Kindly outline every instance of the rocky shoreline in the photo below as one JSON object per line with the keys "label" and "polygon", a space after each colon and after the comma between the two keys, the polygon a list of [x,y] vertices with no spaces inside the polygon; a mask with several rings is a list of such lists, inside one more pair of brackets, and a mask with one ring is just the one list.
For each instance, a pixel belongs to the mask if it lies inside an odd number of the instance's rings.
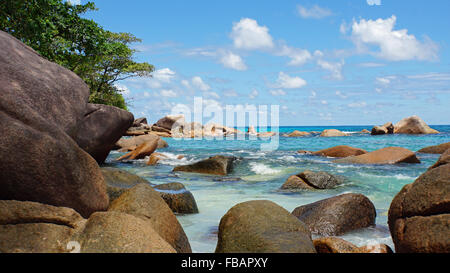
{"label": "rocky shoreline", "polygon": [[[217,124],[186,123],[183,116],[166,116],[150,126],[145,118],[134,119],[132,113],[113,107],[88,103],[89,91],[85,83],[73,73],[41,57],[30,48],[8,34],[0,31],[0,120],[3,130],[0,142],[0,253],[59,253],[70,252],[101,253],[191,253],[192,249],[187,236],[176,215],[201,213],[191,192],[181,182],[155,185],[145,179],[119,169],[100,167],[112,149],[125,153],[117,159],[121,161],[147,160],[148,165],[155,165],[164,155],[155,152],[168,146],[161,137],[187,138],[225,136],[245,134],[262,138],[275,136],[274,132],[258,132],[251,126],[246,133]],[[291,212],[269,200],[258,200],[239,203],[228,210],[219,223],[216,253],[275,253],[391,253],[387,245],[357,246],[335,237],[353,230],[373,226],[377,212],[374,205],[365,195],[349,193],[332,197],[299,207]],[[405,186],[393,200],[389,212],[389,226],[396,252],[401,253],[415,252],[432,253],[450,252],[450,151],[448,143],[428,148],[418,151],[443,154],[439,161],[413,183]],[[400,147],[389,147],[371,152],[348,146],[339,146],[314,152],[302,151],[317,156],[333,157],[336,164],[415,164],[420,162],[415,153]],[[341,178],[333,174],[305,170],[289,178],[280,190],[316,191],[339,186]],[[241,159],[231,156],[217,155],[191,164],[175,167],[173,171],[225,176],[233,172],[233,165]],[[374,127],[371,134],[438,134],[419,118],[413,116],[397,123]],[[282,137],[344,137],[346,133],[333,129],[317,133],[293,132]],[[321,238],[312,240],[313,233]]]}

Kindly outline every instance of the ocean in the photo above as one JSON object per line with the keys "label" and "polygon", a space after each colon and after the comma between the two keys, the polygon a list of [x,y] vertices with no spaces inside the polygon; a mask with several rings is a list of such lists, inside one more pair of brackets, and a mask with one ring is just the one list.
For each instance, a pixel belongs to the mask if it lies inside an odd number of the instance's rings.
{"label": "ocean", "polygon": [[[425,154],[417,154],[422,164],[374,165],[349,165],[332,163],[332,159],[296,153],[300,150],[315,151],[339,145],[347,145],[371,151],[392,146],[399,146],[415,151],[427,146],[436,145],[450,141],[450,125],[431,126],[442,133],[435,135],[390,135],[374,136],[356,133],[364,129],[371,130],[372,126],[339,126],[279,127],[280,134],[296,130],[308,132],[334,128],[351,134],[344,137],[301,137],[295,138],[279,137],[278,149],[271,151],[261,150],[261,144],[270,143],[271,139],[238,139],[234,138],[215,140],[179,139],[165,138],[170,147],[157,151],[166,155],[169,159],[161,160],[157,166],[145,166],[146,160],[138,160],[133,163],[119,163],[113,160],[123,154],[112,151],[104,165],[120,168],[140,176],[155,184],[174,182],[182,182],[195,197],[199,210],[198,214],[176,216],[185,230],[193,251],[203,253],[214,252],[217,241],[217,232],[220,219],[230,208],[239,203],[251,200],[271,200],[291,212],[297,207],[344,193],[362,193],[374,203],[377,212],[376,226],[351,232],[340,237],[359,246],[377,243],[383,243],[393,247],[387,223],[388,212],[391,201],[404,185],[411,183],[439,159],[439,155]],[[278,191],[289,176],[300,173],[305,170],[322,171],[345,178],[345,182],[337,188],[330,190],[320,190],[289,193]],[[228,175],[227,181],[218,181],[216,176],[172,172],[173,166],[189,164],[218,154],[235,156],[241,159],[235,163],[233,172]],[[177,155],[184,155],[184,159],[177,159]],[[240,128],[243,132],[247,128]]]}

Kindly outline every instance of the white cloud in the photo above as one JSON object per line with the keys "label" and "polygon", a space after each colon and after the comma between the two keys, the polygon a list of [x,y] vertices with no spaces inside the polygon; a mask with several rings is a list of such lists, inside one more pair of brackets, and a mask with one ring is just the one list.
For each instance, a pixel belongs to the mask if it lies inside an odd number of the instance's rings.
{"label": "white cloud", "polygon": [[328,102],[326,100],[322,100],[321,103],[323,105],[328,105]]}
{"label": "white cloud", "polygon": [[120,84],[116,83],[114,86],[120,91],[123,96],[127,98],[128,97],[131,95],[131,91],[130,90],[127,86]]}
{"label": "white cloud", "polygon": [[309,98],[311,99],[315,99],[317,97],[317,93],[315,91],[311,91],[311,94]]}
{"label": "white cloud", "polygon": [[299,5],[297,7],[298,14],[303,18],[308,18],[319,19],[327,17],[332,15],[332,11],[326,8],[323,8],[317,5],[315,5],[310,8],[309,9],[303,6]]}
{"label": "white cloud", "polygon": [[72,5],[80,5],[81,4],[81,0],[68,0],[66,1]]}
{"label": "white cloud", "polygon": [[164,97],[177,97],[177,94],[172,90],[161,90],[160,95]]}
{"label": "white cloud", "polygon": [[381,0],[367,0],[367,4],[371,6],[376,5],[378,6],[381,5]]}
{"label": "white cloud", "polygon": [[349,96],[343,94],[341,91],[337,91],[335,92],[336,96],[340,97],[341,99],[345,99]]}
{"label": "white cloud", "polygon": [[396,77],[394,76],[389,76],[385,77],[377,77],[376,79],[376,83],[379,84],[384,85],[388,85],[390,84],[392,80],[396,79]]}
{"label": "white cloud", "polygon": [[182,80],[181,83],[182,85],[188,88],[190,87],[190,84],[188,80]]}
{"label": "white cloud", "polygon": [[176,73],[170,69],[168,68],[165,68],[157,70],[156,71],[152,73],[153,79],[154,79],[161,82],[168,83],[174,78]]}
{"label": "white cloud", "polygon": [[221,97],[215,92],[204,92],[203,96],[204,95],[206,97],[212,97],[218,99]]}
{"label": "white cloud", "polygon": [[278,77],[276,86],[277,88],[294,89],[300,88],[306,85],[307,83],[305,80],[297,76],[296,77],[292,77],[288,75],[283,72],[280,72]]}
{"label": "white cloud", "polygon": [[271,95],[276,96],[282,96],[286,95],[286,92],[281,89],[276,89],[278,90],[271,90],[269,91]]}
{"label": "white cloud", "polygon": [[382,94],[382,89],[380,88],[375,88],[375,91],[380,94],[381,92]]}
{"label": "white cloud", "polygon": [[344,61],[334,63],[325,61],[321,59],[320,58],[317,62],[317,65],[323,69],[327,70],[331,73],[330,78],[333,79],[338,80],[342,80],[343,78],[342,72],[342,68],[345,63]]}
{"label": "white cloud", "polygon": [[244,62],[240,56],[235,54],[230,51],[227,51],[226,53],[225,51],[220,59],[220,61],[225,67],[240,71],[246,70],[247,68],[246,64]]}
{"label": "white cloud", "polygon": [[299,66],[304,64],[312,58],[312,57],[311,53],[307,50],[290,47],[286,45],[281,45],[280,47],[275,54],[279,56],[286,56],[292,59],[291,60],[288,64],[289,65],[295,66]]}
{"label": "white cloud", "polygon": [[347,105],[348,107],[353,108],[363,108],[367,106],[367,103],[363,101],[361,102],[354,102]]}
{"label": "white cloud", "polygon": [[323,113],[319,113],[319,116],[321,120],[325,120],[328,121],[332,120],[332,115],[329,113],[325,114]]}
{"label": "white cloud", "polygon": [[253,99],[257,97],[259,94],[258,90],[254,89],[253,89],[251,93],[249,94],[249,98]]}
{"label": "white cloud", "polygon": [[238,95],[238,93],[233,89],[227,89],[229,90],[225,90],[221,93],[226,97],[237,97]]}
{"label": "white cloud", "polygon": [[197,88],[202,91],[208,91],[210,90],[210,86],[205,83],[204,82],[199,76],[194,76],[191,81],[193,86],[196,88]]}
{"label": "white cloud", "polygon": [[379,52],[373,53],[378,57],[392,61],[415,60],[433,60],[437,59],[438,46],[432,41],[427,36],[423,42],[417,40],[415,36],[408,34],[408,29],[393,30],[397,19],[395,15],[386,19],[369,20],[361,19],[359,23],[354,20],[352,27],[352,32],[351,37],[360,52],[368,52],[368,46],[375,46],[379,47]]}
{"label": "white cloud", "polygon": [[258,25],[257,21],[249,18],[243,18],[238,22],[233,24],[232,32],[230,36],[233,40],[235,47],[239,49],[253,50],[260,49],[269,49],[274,47],[273,40],[271,36],[267,27]]}

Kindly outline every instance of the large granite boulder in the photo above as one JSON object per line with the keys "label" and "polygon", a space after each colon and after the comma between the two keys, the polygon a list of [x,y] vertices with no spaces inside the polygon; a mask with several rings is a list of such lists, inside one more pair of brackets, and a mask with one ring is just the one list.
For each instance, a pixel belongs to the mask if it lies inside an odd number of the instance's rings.
{"label": "large granite boulder", "polygon": [[393,241],[395,245],[396,252],[401,253],[450,253],[450,164],[445,164],[427,171],[417,179],[414,183],[406,185],[395,197],[392,202],[389,211],[388,223]]}
{"label": "large granite boulder", "polygon": [[347,134],[340,131],[336,129],[326,129],[328,130],[324,130],[320,135],[322,137],[333,137],[348,136]]}
{"label": "large granite boulder", "polygon": [[184,214],[188,214],[199,213],[198,208],[194,197],[192,193],[186,189],[184,185],[180,183],[174,182],[172,183],[162,184],[154,186],[154,188],[160,195],[168,205],[174,213]]}
{"label": "large granite boulder", "polygon": [[87,222],[83,232],[73,239],[80,243],[80,252],[85,253],[176,253],[175,249],[158,234],[154,227],[145,220],[129,214],[118,212],[97,212],[92,215]]}
{"label": "large granite boulder", "polygon": [[448,150],[449,148],[450,150],[450,142],[449,142],[438,145],[426,147],[419,150],[418,153],[436,154],[442,154]]}
{"label": "large granite boulder", "polygon": [[328,157],[332,157],[341,158],[345,157],[362,155],[367,153],[365,150],[348,146],[344,145],[339,145],[341,146],[337,146],[330,148],[326,149],[315,152],[312,152],[312,155],[316,155]]}
{"label": "large granite boulder", "polygon": [[420,160],[416,157],[415,153],[407,149],[399,147],[388,147],[378,150],[357,156],[353,156],[340,159],[332,161],[335,163],[354,164],[387,164],[410,163],[420,163]]}
{"label": "large granite boulder", "polygon": [[187,237],[183,229],[174,214],[164,200],[160,196],[151,186],[143,184],[139,184],[124,193],[118,198],[111,203],[108,211],[114,211],[121,212],[133,215],[148,221],[155,231],[179,253],[188,253],[192,251]]}
{"label": "large granite boulder", "polygon": [[234,157],[218,155],[189,165],[178,166],[173,169],[174,172],[189,172],[206,174],[219,175],[226,175],[232,171],[232,165],[236,158]]}
{"label": "large granite boulder", "polygon": [[72,237],[78,230],[84,226],[86,220],[81,217],[77,212],[70,208],[58,207],[32,202],[28,202],[9,200],[0,200],[0,253],[58,253],[67,252],[67,245]]}
{"label": "large granite boulder", "polygon": [[130,160],[143,159],[148,156],[149,156],[157,149],[158,145],[158,141],[156,139],[152,141],[154,142],[146,142],[142,144],[137,147],[132,151],[118,158],[117,161],[126,160]]}
{"label": "large granite boulder", "polygon": [[259,200],[257,201],[251,201],[238,204],[231,208],[222,218],[219,226],[218,241],[216,249],[216,253],[316,253],[315,249],[311,239],[311,234],[307,227],[300,221],[283,208],[270,201]]}
{"label": "large granite boulder", "polygon": [[126,191],[131,188],[138,184],[152,185],[152,183],[145,179],[139,176],[126,171],[121,169],[108,167],[102,167],[101,170],[107,185],[107,191],[110,201],[111,202],[116,199]]}
{"label": "large granite boulder", "polygon": [[89,111],[85,115],[81,125],[79,127],[77,135],[75,139],[79,146],[86,151],[99,163],[103,163],[114,146],[116,142],[120,139],[125,131],[132,125],[134,117],[130,112],[112,106],[95,104],[88,104]]}
{"label": "large granite boulder", "polygon": [[73,208],[85,217],[96,211],[106,210],[109,202],[104,181],[97,163],[91,156],[80,148],[75,141],[88,110],[89,89],[87,85],[74,73],[54,63],[47,61],[31,49],[10,35],[0,31],[0,124],[2,131],[0,140],[0,199],[9,200],[35,201],[42,203]]}
{"label": "large granite boulder", "polygon": [[400,121],[394,125],[394,133],[399,134],[437,134],[440,132],[436,130],[429,127],[420,117],[416,116],[411,116]]}
{"label": "large granite boulder", "polygon": [[372,202],[365,196],[361,194],[357,194],[349,193],[326,199],[310,204],[298,207],[291,213],[307,225],[308,225],[312,233],[324,236],[338,236],[350,231],[375,225],[376,211]]}

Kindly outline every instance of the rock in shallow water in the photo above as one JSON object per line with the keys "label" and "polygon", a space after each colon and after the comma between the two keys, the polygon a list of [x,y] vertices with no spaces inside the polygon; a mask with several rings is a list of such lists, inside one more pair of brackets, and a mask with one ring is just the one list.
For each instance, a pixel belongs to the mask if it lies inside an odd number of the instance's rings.
{"label": "rock in shallow water", "polygon": [[211,157],[205,160],[200,161],[193,164],[175,167],[173,170],[175,172],[179,171],[184,172],[188,172],[208,174],[217,175],[226,175],[232,171],[232,166],[233,162],[238,158],[230,156],[222,156],[220,155],[218,156]]}
{"label": "rock in shallow water", "polygon": [[328,129],[323,131],[320,136],[323,137],[333,137],[348,136],[347,134],[340,131],[336,129]]}
{"label": "rock in shallow water", "polygon": [[174,213],[188,214],[199,213],[198,208],[195,199],[193,195],[190,191],[186,190],[185,186],[183,184],[174,182],[175,183],[170,183],[158,185],[154,187],[158,192]]}
{"label": "rock in shallow water", "polygon": [[449,142],[438,145],[426,147],[418,151],[418,153],[439,154],[442,154],[448,150],[449,148],[450,150],[450,142]]}
{"label": "rock in shallow water", "polygon": [[396,196],[392,202],[389,211],[388,223],[395,246],[396,252],[403,253],[450,253],[450,164],[446,164],[427,171],[417,179],[414,183],[406,185]]}
{"label": "rock in shallow water", "polygon": [[399,147],[389,147],[382,149],[378,150],[368,153],[357,156],[352,156],[341,159],[336,160],[332,161],[335,163],[354,164],[387,164],[410,163],[420,163],[420,160],[416,157],[415,153],[407,149]]}
{"label": "rock in shallow water", "polygon": [[342,183],[342,180],[337,178],[330,174],[325,172],[314,172],[307,170],[294,176],[289,177],[287,181],[286,181],[281,188],[283,190],[319,189],[330,189],[334,188]]}
{"label": "rock in shallow water", "polygon": [[219,226],[218,241],[216,249],[216,253],[316,253],[312,240],[309,229],[300,221],[283,208],[270,201],[259,200],[241,203],[231,208],[222,218]]}
{"label": "rock in shallow water", "polygon": [[437,134],[440,132],[436,130],[429,127],[420,117],[416,116],[410,116],[412,117],[405,118],[394,125],[394,133],[399,134]]}
{"label": "rock in shallow water", "polygon": [[368,198],[361,194],[345,194],[323,200],[310,204],[298,207],[291,213],[307,225],[310,227],[311,232],[324,236],[333,236],[345,234],[347,232],[358,229],[373,226],[375,223],[376,213],[374,205]]}
{"label": "rock in shallow water", "polygon": [[348,146],[344,145],[339,145],[341,146],[337,146],[330,148],[326,149],[315,152],[312,152],[312,155],[316,155],[330,157],[342,158],[345,157],[362,155],[367,153],[365,150]]}

